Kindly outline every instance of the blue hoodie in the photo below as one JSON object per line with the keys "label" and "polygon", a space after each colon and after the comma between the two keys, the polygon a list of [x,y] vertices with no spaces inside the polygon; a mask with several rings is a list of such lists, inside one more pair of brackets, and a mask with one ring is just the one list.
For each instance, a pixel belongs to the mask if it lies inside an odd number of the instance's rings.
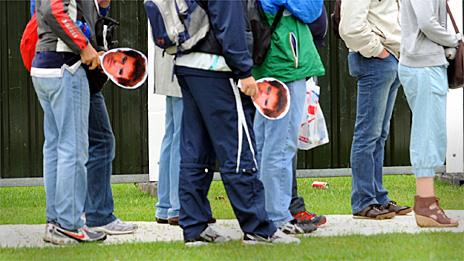
{"label": "blue hoodie", "polygon": [[263,8],[266,13],[275,14],[277,13],[280,6],[284,6],[289,12],[304,23],[309,24],[313,22],[320,17],[322,12],[323,0],[260,0],[261,4]]}

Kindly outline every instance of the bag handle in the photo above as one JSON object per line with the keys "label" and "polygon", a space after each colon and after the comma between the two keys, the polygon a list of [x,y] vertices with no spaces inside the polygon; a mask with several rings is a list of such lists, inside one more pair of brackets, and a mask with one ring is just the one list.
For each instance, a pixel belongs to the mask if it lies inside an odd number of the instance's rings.
{"label": "bag handle", "polygon": [[459,29],[453,15],[449,6],[448,1],[446,1],[446,8],[449,15],[455,31],[456,33],[460,33]]}

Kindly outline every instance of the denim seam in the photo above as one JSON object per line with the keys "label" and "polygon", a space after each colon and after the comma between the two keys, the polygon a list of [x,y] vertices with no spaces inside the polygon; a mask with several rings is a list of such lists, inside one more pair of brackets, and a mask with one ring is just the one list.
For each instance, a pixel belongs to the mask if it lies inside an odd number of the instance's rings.
{"label": "denim seam", "polygon": [[[76,199],[77,184],[76,179],[76,175],[73,175],[73,182],[74,186],[73,193],[73,199],[72,203],[73,213],[73,217],[77,214]],[[72,91],[73,99],[74,105],[73,103],[74,110],[77,110],[76,97],[73,95],[75,95],[74,90],[76,90],[77,89],[75,85],[75,80],[73,77],[72,85],[73,89]],[[76,134],[75,136],[75,145],[76,143],[74,156],[78,155],[78,145],[76,144],[79,144],[77,135]],[[75,158],[74,161],[75,174],[79,173],[78,172],[77,163],[77,158]],[[78,115],[79,117],[77,120],[75,117],[74,120],[74,124],[76,124],[82,115]],[[74,125],[74,130],[77,134],[77,130],[76,125]],[[79,99],[79,103],[83,102]],[[64,73],[70,73],[66,71],[65,71]],[[82,112],[78,110],[79,114]],[[75,230],[76,227],[71,228]],[[72,224],[73,227],[76,224]]]}
{"label": "denim seam", "polygon": [[[174,98],[170,100],[172,123],[173,127],[172,134],[172,143],[174,142],[176,134],[176,126],[180,123],[180,119],[177,125],[176,122],[176,116],[175,109],[176,105],[175,96]],[[172,200],[170,193],[169,196],[169,200],[170,206],[167,212],[168,218],[177,217],[179,216],[180,207],[180,205],[178,209],[174,209],[173,206],[173,198]],[[171,177],[172,179],[172,170],[173,158],[173,154],[176,149],[171,144],[170,152],[169,171],[170,191],[168,192],[171,192],[172,186]],[[177,215],[170,216],[170,213],[176,213]],[[180,138],[180,134],[178,136],[179,140]],[[178,163],[173,163],[176,164],[180,164]],[[179,125],[179,129],[180,131],[180,127]]]}
{"label": "denim seam", "polygon": [[[433,100],[432,98],[434,94],[432,89],[430,88],[425,89],[427,90],[428,94],[426,98],[427,98],[427,104],[432,104],[432,100]],[[425,128],[426,130],[426,136],[424,137],[428,137],[432,136],[429,134],[431,133],[430,131],[431,127],[430,129],[429,124],[430,121],[427,121],[428,125],[427,123],[427,128]],[[428,167],[418,167],[420,168],[415,168],[418,169],[424,169]]]}
{"label": "denim seam", "polygon": [[[371,77],[368,77],[367,79],[367,83],[369,87],[368,89],[367,87],[367,100],[369,104],[372,98],[372,89],[370,86],[372,85],[372,81]],[[369,124],[363,124],[362,126],[361,133],[365,133],[367,131],[368,127]],[[359,76],[358,78],[358,93],[362,91],[359,88]],[[370,201],[376,201],[375,197]],[[359,199],[359,203],[363,201],[363,199]],[[355,213],[359,212],[361,210],[356,211],[355,209]],[[358,143],[359,143],[359,139],[356,139]],[[355,131],[353,135],[357,134],[356,133],[356,131]],[[373,163],[375,165],[375,159]],[[375,193],[375,187],[373,192]],[[372,167],[374,167],[374,172],[375,170],[375,166]],[[374,173],[370,173],[373,175],[374,175]]]}
{"label": "denim seam", "polygon": [[[285,146],[283,146],[281,155],[285,156],[286,154],[285,152],[290,145],[289,146],[289,141],[291,132],[291,116],[292,115],[288,114],[284,117],[288,117],[287,132],[285,143]],[[285,174],[285,168],[283,163],[285,163],[283,159],[285,158],[283,156],[281,159],[282,163],[280,179],[281,191],[284,191],[285,188],[284,188],[283,184],[285,180],[285,176],[281,174]],[[288,209],[289,208],[284,205],[284,201],[282,199],[281,204],[282,209],[286,209],[288,212],[289,210]],[[288,84],[290,85],[289,88],[293,88],[294,87],[292,84]],[[289,112],[291,112],[291,108],[289,108]],[[293,105],[291,104],[290,104],[289,107]],[[287,221],[286,219],[284,222]]]}

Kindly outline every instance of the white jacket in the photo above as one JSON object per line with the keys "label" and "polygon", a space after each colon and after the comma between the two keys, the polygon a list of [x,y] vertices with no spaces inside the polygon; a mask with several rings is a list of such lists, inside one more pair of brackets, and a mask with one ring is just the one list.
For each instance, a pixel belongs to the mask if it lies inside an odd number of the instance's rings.
{"label": "white jacket", "polygon": [[400,46],[401,32],[399,20],[400,16],[399,12],[400,0],[343,0],[341,7],[341,19],[339,29],[340,35],[349,49],[353,51],[358,52],[365,57],[369,58],[378,56],[385,49],[398,58],[400,51]]}

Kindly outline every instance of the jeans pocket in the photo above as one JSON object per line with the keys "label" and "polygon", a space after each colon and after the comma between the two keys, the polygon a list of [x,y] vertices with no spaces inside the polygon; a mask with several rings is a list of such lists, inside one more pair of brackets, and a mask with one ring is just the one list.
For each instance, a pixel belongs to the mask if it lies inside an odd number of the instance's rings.
{"label": "jeans pocket", "polygon": [[430,79],[430,84],[432,93],[440,96],[444,96],[447,95],[448,91],[448,87],[447,70],[444,66],[440,66],[438,67],[432,67],[430,68],[431,72],[428,72]]}
{"label": "jeans pocket", "polygon": [[433,94],[441,96],[443,96],[447,95],[448,91],[448,85],[440,84],[442,85],[436,84],[432,84],[431,86],[431,90]]}

